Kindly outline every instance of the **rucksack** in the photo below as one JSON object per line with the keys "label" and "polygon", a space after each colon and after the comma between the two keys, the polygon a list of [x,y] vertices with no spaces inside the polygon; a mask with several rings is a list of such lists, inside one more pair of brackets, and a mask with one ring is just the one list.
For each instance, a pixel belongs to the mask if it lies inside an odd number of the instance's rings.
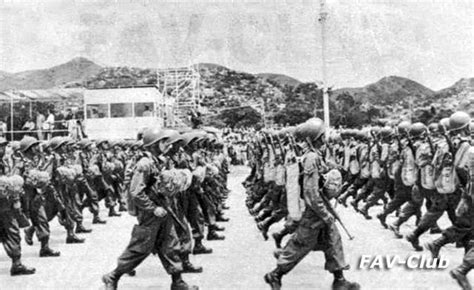
{"label": "rucksack", "polygon": [[434,163],[435,175],[435,185],[438,193],[445,194],[451,194],[456,190],[457,180],[458,179],[454,165],[454,159],[451,152],[450,153],[449,148],[446,144],[445,146],[439,146],[437,151],[435,155]]}
{"label": "rucksack", "polygon": [[418,172],[414,154],[412,148],[408,146],[403,149],[402,155],[403,153],[403,161],[401,165],[402,166],[401,171],[401,177],[402,181],[405,186],[412,186],[416,183],[418,176]]}
{"label": "rucksack", "polygon": [[435,179],[434,168],[432,164],[432,158],[433,158],[430,146],[426,143],[421,144],[416,151],[416,158],[417,162],[420,166],[420,181],[421,185],[424,189],[431,190],[436,188],[435,183]]}

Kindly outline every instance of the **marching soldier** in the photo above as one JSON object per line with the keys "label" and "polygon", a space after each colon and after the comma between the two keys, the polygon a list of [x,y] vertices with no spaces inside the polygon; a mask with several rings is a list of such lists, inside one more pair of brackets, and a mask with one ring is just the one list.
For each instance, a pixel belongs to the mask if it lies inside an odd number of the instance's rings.
{"label": "marching soldier", "polygon": [[[149,129],[143,133],[143,145],[147,151],[138,162],[132,178],[128,201],[131,214],[137,216],[138,224],[134,226],[130,243],[118,259],[117,267],[111,272],[101,277],[107,289],[117,289],[118,281],[123,274],[130,272],[152,253],[158,254],[164,268],[172,278],[171,290],[197,289],[197,286],[189,286],[182,278],[183,265],[178,255],[180,249],[180,245],[170,211],[170,197],[161,191],[174,187],[168,184],[169,174],[165,177],[161,169],[163,165],[157,158],[166,150],[164,140],[169,137],[164,130]],[[158,186],[154,185],[158,181],[165,182]]]}
{"label": "marching soldier", "polygon": [[4,138],[0,136],[0,218],[0,238],[6,253],[10,258],[12,262],[10,273],[12,276],[21,275],[29,275],[35,273],[35,269],[24,265],[21,260],[21,240],[19,223],[15,216],[17,216],[16,212],[21,211],[21,204],[19,196],[19,193],[13,193],[14,188],[8,188],[13,186],[6,177],[11,173],[11,168],[4,158],[5,156],[5,151],[8,141]]}
{"label": "marching soldier", "polygon": [[279,255],[276,268],[265,275],[264,279],[270,285],[272,289],[281,289],[281,277],[291,271],[310,251],[317,250],[324,250],[326,260],[325,269],[334,274],[333,289],[359,289],[359,284],[346,281],[343,275],[343,270],[347,270],[349,266],[345,261],[342,246],[341,238],[336,226],[334,218],[327,208],[328,204],[324,202],[325,198],[319,190],[319,184],[321,176],[323,170],[321,156],[312,147],[318,148],[322,146],[325,129],[322,120],[314,118],[299,126],[300,135],[306,142],[302,159],[303,171],[303,186],[302,191],[306,205],[306,209],[300,222],[297,229]]}

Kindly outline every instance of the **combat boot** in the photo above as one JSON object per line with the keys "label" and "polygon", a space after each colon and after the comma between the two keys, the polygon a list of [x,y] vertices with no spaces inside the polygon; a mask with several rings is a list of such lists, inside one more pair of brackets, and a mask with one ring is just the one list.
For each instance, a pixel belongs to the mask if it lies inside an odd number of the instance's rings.
{"label": "combat boot", "polygon": [[348,281],[344,278],[340,279],[336,279],[333,281],[332,288],[334,290],[356,290],[360,289],[360,285],[357,283]]}
{"label": "combat boot", "polygon": [[109,213],[108,216],[111,217],[119,217],[122,215],[119,213],[117,213],[114,207],[110,207],[109,209]]}
{"label": "combat boot", "polygon": [[217,233],[215,230],[211,230],[208,232],[207,239],[208,240],[224,240],[225,238],[225,237],[218,234]]}
{"label": "combat boot", "polygon": [[41,247],[39,255],[41,257],[59,257],[60,255],[60,253],[61,252],[52,250],[49,246],[49,237],[46,237],[41,240]]}
{"label": "combat boot", "polygon": [[84,227],[82,223],[78,223],[76,229],[76,233],[91,233],[92,231],[92,229],[88,229]]}
{"label": "combat boot", "polygon": [[403,238],[403,237],[400,232],[399,229],[399,225],[395,222],[394,224],[390,224],[389,227],[390,230],[394,233],[396,238],[399,239]]}
{"label": "combat boot", "polygon": [[193,285],[189,285],[182,279],[181,274],[174,274],[173,273],[172,278],[171,290],[197,290],[200,288],[198,287]]}
{"label": "combat boot", "polygon": [[358,202],[360,202],[356,199],[350,202],[350,203],[356,212],[359,212],[358,206]]}
{"label": "combat boot", "polygon": [[33,226],[32,226],[30,227],[29,227],[24,230],[25,236],[25,241],[29,246],[33,245],[33,237],[34,231],[35,231]]}
{"label": "combat boot", "polygon": [[456,280],[460,287],[464,290],[472,290],[471,284],[470,283],[466,276],[469,271],[472,270],[470,266],[463,262],[461,265],[454,269],[449,272],[451,277]]}
{"label": "combat boot", "polygon": [[368,210],[365,206],[359,211],[365,218],[365,219],[370,220],[373,218],[369,215]]}
{"label": "combat boot", "polygon": [[120,278],[120,275],[116,275],[118,274],[114,271],[111,272],[102,276],[102,281],[105,285],[105,289],[108,290],[116,290],[118,285],[118,282]]}
{"label": "combat boot", "polygon": [[128,211],[127,207],[123,204],[120,204],[119,208],[119,212],[127,212]]}
{"label": "combat boot", "polygon": [[376,216],[379,220],[382,226],[386,229],[388,228],[388,225],[386,223],[386,216],[382,213],[383,214],[379,214]]}
{"label": "combat boot", "polygon": [[217,215],[216,217],[216,221],[219,222],[228,222],[230,219],[226,217],[225,217],[222,215]]}
{"label": "combat boot", "polygon": [[102,219],[97,215],[95,216],[94,217],[92,223],[93,224],[105,224],[108,222]]}
{"label": "combat boot", "polygon": [[273,238],[275,242],[276,248],[280,249],[281,247],[281,243],[284,236],[281,232],[276,232],[272,234],[272,238]]}
{"label": "combat boot", "polygon": [[224,231],[225,229],[225,228],[216,224],[213,224],[209,225],[209,230],[220,231]]}
{"label": "combat boot", "polygon": [[406,240],[411,243],[411,244],[415,250],[416,251],[421,251],[424,249],[420,246],[419,241],[419,237],[416,232],[416,229],[415,231],[406,236]]}
{"label": "combat boot", "polygon": [[213,252],[213,250],[209,248],[207,248],[202,244],[202,240],[200,239],[196,239],[195,241],[195,245],[193,250],[193,254],[195,255],[204,254],[209,254]]}
{"label": "combat boot", "polygon": [[30,275],[35,273],[35,268],[31,268],[19,263],[20,264],[13,265],[10,270],[10,272],[11,276],[26,275]]}
{"label": "combat boot", "polygon": [[261,232],[263,237],[265,241],[268,240],[268,228],[265,222],[259,222],[257,225],[257,227],[260,231]]}
{"label": "combat boot", "polygon": [[283,275],[279,270],[279,268],[277,268],[271,272],[267,273],[264,277],[264,281],[268,284],[269,284],[272,290],[280,290],[282,285],[281,280],[281,279]]}
{"label": "combat boot", "polygon": [[198,266],[194,266],[189,260],[189,255],[187,254],[181,256],[181,259],[183,263],[183,273],[201,273],[203,272],[203,268]]}
{"label": "combat boot", "polygon": [[443,235],[437,239],[433,240],[433,241],[426,244],[425,247],[427,249],[431,252],[433,260],[435,258],[438,258],[439,254],[439,252],[443,246],[447,244],[449,242],[447,238]]}
{"label": "combat boot", "polygon": [[69,233],[66,239],[66,243],[69,244],[84,243],[85,241],[85,239],[79,237],[73,233]]}

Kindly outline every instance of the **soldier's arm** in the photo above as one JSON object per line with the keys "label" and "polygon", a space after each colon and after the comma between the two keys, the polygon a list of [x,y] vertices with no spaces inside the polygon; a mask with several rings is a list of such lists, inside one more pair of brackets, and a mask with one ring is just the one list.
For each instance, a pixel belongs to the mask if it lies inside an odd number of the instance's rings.
{"label": "soldier's arm", "polygon": [[151,170],[150,165],[145,162],[141,161],[137,166],[135,171],[132,177],[130,187],[130,193],[135,202],[135,205],[141,210],[149,212],[153,212],[157,207],[157,206],[149,197],[145,192],[146,184],[147,184],[146,179]]}

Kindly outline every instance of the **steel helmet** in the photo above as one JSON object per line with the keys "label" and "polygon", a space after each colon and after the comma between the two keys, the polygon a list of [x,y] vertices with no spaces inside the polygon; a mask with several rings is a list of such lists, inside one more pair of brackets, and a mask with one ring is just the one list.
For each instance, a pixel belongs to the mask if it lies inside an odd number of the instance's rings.
{"label": "steel helmet", "polygon": [[430,133],[439,133],[439,124],[437,123],[431,123],[428,125],[428,129]]}
{"label": "steel helmet", "polygon": [[411,125],[411,122],[407,121],[402,121],[402,122],[398,124],[397,128],[399,133],[402,134],[408,133],[409,130]]}
{"label": "steel helmet", "polygon": [[81,140],[77,142],[77,144],[79,148],[84,149],[91,145],[92,145],[92,141],[91,141],[88,139],[81,139]]}
{"label": "steel helmet", "polygon": [[20,149],[20,141],[13,141],[9,143],[11,144],[10,145],[13,151],[16,151]]}
{"label": "steel helmet", "polygon": [[164,139],[168,138],[174,134],[176,134],[175,130],[166,129],[154,128],[147,128],[143,133],[143,145],[144,147],[148,147]]}
{"label": "steel helmet", "polygon": [[425,131],[426,133],[426,127],[423,123],[419,122],[418,122],[416,123],[415,123],[410,126],[410,130],[409,132],[411,136],[417,137],[421,136]]}
{"label": "steel helmet", "polygon": [[56,136],[58,137],[53,137],[49,142],[47,147],[49,147],[53,150],[56,150],[67,143],[67,139],[62,137]]}
{"label": "steel helmet", "polygon": [[439,131],[442,133],[444,133],[448,131],[450,127],[450,125],[449,118],[444,118],[440,120],[439,125]]}
{"label": "steel helmet", "polygon": [[170,130],[170,132],[168,134],[169,136],[165,141],[167,145],[171,145],[175,143],[180,141],[184,141],[184,139],[182,135],[176,130]]}
{"label": "steel helmet", "polygon": [[321,119],[317,118],[312,118],[297,126],[295,134],[298,138],[304,139],[308,138],[311,140],[316,140],[322,136],[325,132],[325,127],[324,123]]}
{"label": "steel helmet", "polygon": [[24,136],[20,142],[19,149],[21,152],[25,152],[31,148],[32,146],[37,145],[40,143],[35,137],[28,136]]}
{"label": "steel helmet", "polygon": [[0,145],[7,145],[8,143],[8,139],[7,141],[4,137],[0,137]]}
{"label": "steel helmet", "polygon": [[393,134],[393,129],[390,127],[386,126],[380,129],[380,136],[382,139],[386,139],[392,136]]}
{"label": "steel helmet", "polygon": [[449,126],[450,130],[454,131],[455,130],[459,130],[467,127],[469,124],[471,120],[470,115],[465,112],[460,111],[453,113],[449,118]]}

